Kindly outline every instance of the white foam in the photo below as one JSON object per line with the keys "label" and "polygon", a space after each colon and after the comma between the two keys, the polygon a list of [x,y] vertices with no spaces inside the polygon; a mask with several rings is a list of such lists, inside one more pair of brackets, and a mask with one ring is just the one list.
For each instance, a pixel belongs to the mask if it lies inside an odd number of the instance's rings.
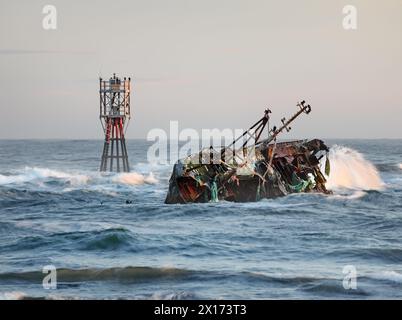
{"label": "white foam", "polygon": [[32,170],[33,174],[39,177],[40,178],[53,178],[58,179],[67,180],[73,185],[80,185],[88,183],[88,182],[90,178],[88,175],[80,174],[68,173],[56,170],[49,169],[45,168],[26,168],[26,170]]}
{"label": "white foam", "polygon": [[49,180],[57,180],[68,183],[68,187],[64,187],[63,192],[68,192],[85,187],[85,188],[90,189],[112,191],[114,190],[113,184],[135,185],[150,184],[157,184],[158,181],[152,172],[147,175],[135,172],[117,174],[113,173],[104,174],[97,172],[68,172],[46,168],[30,167],[26,167],[23,169],[17,170],[8,175],[0,174],[0,185],[19,184],[23,184],[28,182],[32,182],[41,188],[46,188],[45,182]]}
{"label": "white foam", "polygon": [[0,292],[0,300],[19,300],[23,299],[26,295],[25,293],[18,291],[13,291],[9,292]]}
{"label": "white foam", "polygon": [[332,198],[339,199],[345,199],[350,200],[359,199],[365,196],[367,193],[363,191],[359,190],[357,191],[356,191],[351,194],[346,195],[340,194],[336,194],[331,196]]}
{"label": "white foam", "polygon": [[347,147],[339,146],[333,146],[330,151],[329,155],[331,167],[331,171],[329,177],[327,177],[327,188],[333,190],[345,188],[347,189],[362,190],[381,190],[384,188],[384,184],[377,170],[373,164],[364,158],[362,154],[355,150]]}
{"label": "white foam", "polygon": [[385,271],[385,272],[375,275],[374,278],[382,280],[385,280],[394,282],[398,283],[402,283],[402,274],[395,271]]}
{"label": "white foam", "polygon": [[37,180],[39,182],[50,178],[53,179],[58,179],[62,180],[67,181],[72,185],[80,185],[88,183],[89,177],[88,175],[68,173],[56,170],[46,168],[30,167],[26,167],[22,170],[16,171],[15,174],[7,175],[0,175],[0,185],[11,184],[17,184],[24,183]]}
{"label": "white foam", "polygon": [[11,175],[4,175],[0,174],[0,185],[5,185],[9,184],[26,182],[26,181],[25,177],[18,175],[17,176]]}
{"label": "white foam", "polygon": [[194,298],[194,295],[192,293],[183,291],[181,292],[156,292],[151,295],[148,299],[151,300],[179,300],[191,298]]}

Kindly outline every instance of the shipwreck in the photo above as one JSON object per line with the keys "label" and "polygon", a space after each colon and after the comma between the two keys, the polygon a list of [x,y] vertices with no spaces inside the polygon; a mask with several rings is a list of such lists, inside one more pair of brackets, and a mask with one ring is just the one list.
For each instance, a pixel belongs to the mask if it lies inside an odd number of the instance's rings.
{"label": "shipwreck", "polygon": [[[297,104],[299,108],[298,112],[288,119],[282,118],[280,127],[274,126],[271,130],[269,124],[271,110],[265,110],[264,116],[229,145],[217,148],[212,146],[178,161],[174,166],[169,183],[169,188],[165,203],[169,204],[178,203],[193,203],[226,201],[243,202],[258,201],[265,198],[273,198],[301,192],[332,193],[325,187],[326,181],[325,175],[329,177],[330,165],[328,155],[329,149],[322,140],[317,139],[309,140],[279,141],[280,134],[291,129],[290,124],[302,114],[309,114],[312,107],[303,101]],[[260,139],[265,129],[268,134],[268,138]],[[320,168],[324,168],[325,176],[323,173]]]}

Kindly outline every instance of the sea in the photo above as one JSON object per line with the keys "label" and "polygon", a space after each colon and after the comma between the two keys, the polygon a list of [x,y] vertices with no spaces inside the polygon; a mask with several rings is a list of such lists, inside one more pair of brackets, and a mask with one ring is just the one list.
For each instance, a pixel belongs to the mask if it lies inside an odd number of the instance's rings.
{"label": "sea", "polygon": [[332,140],[325,141],[330,147],[331,170],[327,186],[334,194],[297,194],[251,203],[237,203],[225,202],[197,204],[164,204],[172,165],[147,161],[147,150],[152,143],[144,140],[128,140],[127,146],[131,168],[131,173],[99,173],[103,142],[99,140],[0,140],[0,299],[316,299],[402,299],[402,140]]}

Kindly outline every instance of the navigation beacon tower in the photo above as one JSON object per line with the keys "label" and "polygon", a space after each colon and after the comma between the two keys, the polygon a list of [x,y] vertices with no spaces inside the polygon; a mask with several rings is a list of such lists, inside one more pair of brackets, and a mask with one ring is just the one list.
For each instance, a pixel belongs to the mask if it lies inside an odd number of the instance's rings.
{"label": "navigation beacon tower", "polygon": [[114,75],[108,80],[99,79],[100,87],[99,91],[100,97],[100,119],[105,135],[104,145],[100,167],[100,171],[130,172],[127,150],[125,140],[125,132],[131,117],[130,108],[130,98],[131,78],[126,79],[126,77],[122,80]]}

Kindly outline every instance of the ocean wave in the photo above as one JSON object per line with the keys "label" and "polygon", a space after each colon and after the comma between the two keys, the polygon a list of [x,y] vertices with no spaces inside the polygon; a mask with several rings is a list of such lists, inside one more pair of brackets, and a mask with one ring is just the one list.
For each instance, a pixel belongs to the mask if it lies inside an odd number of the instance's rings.
{"label": "ocean wave", "polygon": [[329,280],[321,277],[307,276],[285,276],[281,274],[268,274],[261,272],[243,272],[242,275],[247,281],[251,281],[275,283],[286,285],[296,286],[301,285],[312,283],[318,281]]}
{"label": "ocean wave", "polygon": [[359,190],[354,192],[350,194],[335,194],[328,196],[331,198],[336,199],[340,199],[353,200],[360,199],[367,195],[367,192]]}
{"label": "ocean wave", "polygon": [[362,290],[353,290],[353,292],[347,292],[343,287],[341,278],[307,275],[294,275],[296,276],[277,274],[268,274],[256,272],[245,272],[243,274],[248,282],[252,281],[272,283],[282,286],[289,287],[302,291],[307,292],[321,296],[329,296],[350,294],[361,296],[365,296],[369,294]]}
{"label": "ocean wave", "polygon": [[375,274],[368,276],[367,277],[367,278],[371,278],[377,280],[392,282],[400,284],[401,282],[402,284],[402,274],[395,271],[383,271],[385,272]]}
{"label": "ocean wave", "polygon": [[159,292],[153,293],[151,296],[145,297],[149,300],[196,300],[200,298],[192,292],[181,291],[179,292]]}
{"label": "ocean wave", "polygon": [[86,184],[90,178],[89,176],[82,174],[77,174],[60,171],[47,168],[30,167],[26,167],[22,170],[18,170],[17,172],[11,173],[6,175],[0,174],[0,185],[14,184],[18,184],[35,181],[39,181],[50,180],[52,179],[67,182],[73,185],[77,185]]}
{"label": "ocean wave", "polygon": [[[126,267],[94,268],[77,269],[63,268],[57,269],[57,280],[61,283],[108,281],[124,281],[128,282],[147,281],[155,279],[161,279],[201,281],[203,282],[221,280],[232,282],[245,282],[249,284],[256,283],[267,283],[279,285],[291,286],[295,288],[335,281],[339,283],[339,279],[335,278],[320,277],[304,275],[287,276],[280,274],[269,274],[258,272],[238,271],[240,272],[204,270],[194,270],[178,268],[172,266],[162,267],[136,266],[128,266]],[[4,282],[42,282],[44,275],[41,271],[24,271],[22,272],[14,272],[0,273],[0,280]]]}
{"label": "ocean wave", "polygon": [[388,163],[376,163],[375,166],[380,172],[389,173],[399,173],[401,169],[400,165],[402,165],[402,164]]}
{"label": "ocean wave", "polygon": [[354,258],[358,257],[361,259],[373,260],[389,263],[398,264],[402,263],[402,248],[392,248],[375,247],[371,248],[356,248],[345,250],[335,250],[328,255],[334,256],[350,258]]}
{"label": "ocean wave", "polygon": [[98,230],[54,233],[38,236],[28,236],[20,238],[15,242],[4,246],[0,246],[1,250],[9,252],[16,250],[32,250],[48,246],[54,246],[54,244],[61,245],[68,243],[71,250],[80,250],[85,251],[96,250],[100,250],[104,251],[130,247],[135,241],[132,233],[125,228],[117,227]]}
{"label": "ocean wave", "polygon": [[[73,282],[111,281],[121,280],[122,281],[143,281],[162,278],[171,279],[177,279],[191,276],[194,272],[189,270],[176,268],[160,268],[141,266],[129,266],[125,267],[97,268],[76,269],[62,268],[57,269],[57,281],[66,283]],[[41,283],[45,274],[39,271],[27,271],[25,272],[18,272],[0,273],[0,281],[36,282]]]}
{"label": "ocean wave", "polygon": [[[93,296],[81,296],[64,294],[56,293],[58,294],[52,293],[44,295],[42,293],[39,295],[31,295],[25,292],[19,291],[7,291],[3,292],[0,292],[0,300],[76,300],[93,299]],[[121,297],[118,296],[113,299],[121,299],[125,300],[130,299],[134,300],[138,299],[143,300],[197,300],[201,298],[195,294],[191,292],[183,291],[167,291],[165,292],[155,292],[151,294],[145,295],[132,295],[126,296],[122,295]],[[103,299],[110,299],[110,297],[97,296],[96,299],[100,300]]]}
{"label": "ocean wave", "polygon": [[109,250],[115,250],[124,247],[129,247],[131,242],[134,240],[127,230],[123,228],[116,229],[108,229],[101,232],[95,232],[95,236],[91,231],[91,236],[87,239],[83,239],[84,243],[82,249],[87,250],[100,250],[104,251]]}
{"label": "ocean wave", "polygon": [[331,171],[329,177],[327,177],[327,188],[333,190],[345,189],[364,190],[383,190],[385,185],[380,176],[377,169],[372,163],[365,159],[363,155],[356,150],[346,147],[336,145],[330,148],[329,158],[331,165]]}
{"label": "ocean wave", "polygon": [[134,186],[148,184],[157,184],[158,180],[152,172],[145,174],[136,172],[124,173],[102,173],[94,171],[80,172],[70,172],[51,169],[47,168],[31,167],[25,167],[24,169],[16,170],[6,173],[0,174],[0,186],[3,186],[19,188],[23,187],[28,189],[41,190],[49,190],[63,192],[69,192],[82,189],[88,189],[113,191],[113,185]]}
{"label": "ocean wave", "polygon": [[299,289],[306,292],[315,294],[319,296],[320,298],[325,297],[329,297],[333,298],[338,295],[343,298],[346,296],[370,296],[370,293],[364,290],[359,287],[354,290],[347,290],[343,287],[342,282],[339,278],[334,280],[328,280],[307,284],[300,287]]}

